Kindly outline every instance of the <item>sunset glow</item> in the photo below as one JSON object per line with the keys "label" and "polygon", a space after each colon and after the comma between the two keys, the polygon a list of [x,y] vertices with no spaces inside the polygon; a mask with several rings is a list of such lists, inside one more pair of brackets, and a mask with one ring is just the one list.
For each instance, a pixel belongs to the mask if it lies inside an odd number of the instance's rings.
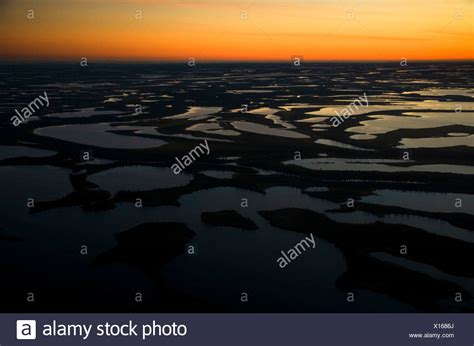
{"label": "sunset glow", "polygon": [[175,0],[138,0],[134,1],[90,0],[63,1],[59,0],[47,0],[40,3],[33,1],[6,1],[0,6],[1,49],[0,58],[27,60],[79,60],[82,56],[92,60],[182,61],[192,57],[199,60],[287,60],[297,56],[307,60],[397,60],[404,58],[411,60],[470,59],[474,57],[473,13],[473,0],[440,1],[408,0],[366,1],[294,0]]}

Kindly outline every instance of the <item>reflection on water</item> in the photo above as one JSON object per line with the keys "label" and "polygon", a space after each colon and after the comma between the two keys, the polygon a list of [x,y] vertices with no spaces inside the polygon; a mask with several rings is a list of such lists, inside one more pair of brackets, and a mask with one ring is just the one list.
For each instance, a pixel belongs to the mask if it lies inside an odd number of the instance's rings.
{"label": "reflection on water", "polygon": [[0,146],[0,160],[11,159],[9,158],[27,157],[31,158],[40,157],[52,156],[57,153],[54,151],[42,149],[23,146]]}
{"label": "reflection on water", "polygon": [[[466,213],[474,215],[474,195],[462,194],[428,192],[389,190],[375,190],[372,195],[368,196],[362,197],[363,202],[381,205],[395,206],[409,209],[432,212],[439,213]],[[462,199],[462,207],[456,206],[456,202],[458,199]]]}
{"label": "reflection on water", "polygon": [[419,138],[402,138],[398,147],[403,149],[408,148],[445,148],[457,146],[467,146],[474,147],[474,135],[464,134],[466,135],[460,135],[445,137]]}
{"label": "reflection on water", "polygon": [[404,94],[416,94],[424,96],[441,96],[458,95],[470,97],[474,97],[474,91],[470,89],[462,88],[453,88],[449,89],[445,88],[431,88],[422,90],[414,91],[406,91],[401,93]]}
{"label": "reflection on water", "polygon": [[374,253],[370,256],[381,261],[386,261],[406,268],[410,270],[418,272],[432,277],[437,280],[442,280],[444,281],[456,283],[468,290],[470,294],[474,294],[474,279],[465,277],[459,277],[448,274],[443,272],[432,266],[417,262],[409,260],[405,258],[400,257],[396,257],[386,253]]}
{"label": "reflection on water", "polygon": [[237,129],[243,131],[253,133],[266,135],[273,136],[283,137],[295,139],[310,138],[308,135],[303,134],[293,131],[276,128],[272,128],[265,125],[246,121],[237,121],[230,124]]}
{"label": "reflection on water", "polygon": [[342,148],[346,149],[362,151],[375,151],[374,149],[370,149],[364,148],[359,147],[344,143],[341,143],[333,140],[323,139],[319,139],[314,142],[316,143],[329,146],[333,146]]}
{"label": "reflection on water", "polygon": [[236,131],[223,129],[218,123],[202,123],[198,124],[195,124],[187,128],[186,129],[186,130],[206,133],[218,135],[231,136],[236,136],[240,135],[240,133]]}
{"label": "reflection on water", "polygon": [[182,173],[178,175],[174,174],[170,168],[162,167],[138,166],[128,166],[115,168],[103,171],[89,176],[88,180],[96,184],[102,189],[114,194],[120,191],[146,191],[155,189],[176,187],[186,185],[192,180],[192,176],[188,174]]}
{"label": "reflection on water", "polygon": [[[199,249],[212,246],[213,252],[201,252],[198,258],[193,259],[183,256],[170,265],[167,271],[167,278],[180,288],[203,297],[213,296],[217,302],[225,304],[231,299],[235,292],[234,288],[245,282],[247,289],[260,297],[257,303],[261,307],[284,303],[294,307],[304,304],[314,309],[324,309],[329,306],[328,300],[334,301],[344,297],[345,293],[333,288],[337,279],[344,271],[346,266],[344,257],[338,248],[322,239],[318,239],[318,250],[301,257],[297,265],[284,272],[279,268],[276,262],[281,250],[292,246],[302,238],[301,234],[282,230],[271,226],[257,214],[259,210],[277,209],[283,206],[290,206],[322,210],[336,206],[331,203],[313,199],[302,194],[298,189],[283,187],[267,189],[264,194],[233,188],[224,187],[200,191],[184,196],[179,200],[181,208],[166,207],[154,212],[158,218],[170,221],[180,219],[183,214],[187,216],[186,223],[199,234],[193,241]],[[235,201],[242,195],[247,196],[252,202],[248,208],[239,209],[239,213],[255,222],[258,226],[258,232],[229,231],[222,227],[208,228],[201,220],[201,213],[225,210],[235,210]],[[291,302],[284,298],[286,294],[292,294],[293,298]],[[294,282],[300,282],[305,277],[305,285],[294,285]],[[383,304],[389,304],[391,299],[385,299]],[[209,264],[214,269],[209,271]],[[304,299],[310,295],[312,299]],[[202,286],[202,282],[209,283]]]}
{"label": "reflection on water", "polygon": [[122,126],[114,127],[107,123],[99,123],[95,124],[81,124],[57,126],[39,128],[35,130],[35,134],[39,135],[76,143],[106,148],[121,149],[144,149],[158,147],[167,143],[162,140],[142,137],[121,135],[115,134],[109,131],[129,130],[140,129],[136,127]]}
{"label": "reflection on water", "polygon": [[0,209],[5,211],[2,215],[1,226],[13,231],[19,230],[21,235],[26,232],[34,232],[34,227],[23,228],[24,224],[35,223],[34,218],[27,217],[30,210],[27,206],[28,199],[32,198],[35,202],[53,200],[61,198],[65,196],[73,190],[69,178],[70,171],[65,169],[51,166],[4,166],[0,168],[0,189],[2,196],[0,199]]}
{"label": "reflection on water", "polygon": [[120,114],[121,112],[106,110],[97,110],[92,107],[88,107],[90,108],[86,108],[74,111],[70,111],[58,113],[52,113],[44,115],[45,117],[68,118],[87,118],[100,115],[113,115]]}
{"label": "reflection on water", "polygon": [[313,170],[355,171],[364,171],[368,172],[372,171],[381,172],[438,172],[470,175],[474,175],[474,166],[439,164],[432,164],[403,166],[393,165],[394,164],[403,164],[407,162],[402,160],[374,159],[353,159],[331,158],[319,158],[317,159],[311,159],[291,160],[283,162],[284,165],[294,165]]}
{"label": "reflection on water", "polygon": [[349,213],[341,213],[327,212],[328,217],[334,220],[342,223],[357,224],[372,224],[378,222],[383,224],[404,225],[410,226],[424,231],[429,234],[433,234],[474,244],[474,236],[471,230],[466,229],[454,226],[445,221],[432,218],[415,215],[400,213],[389,213],[383,216],[377,216],[366,212],[357,211]]}
{"label": "reflection on water", "polygon": [[234,172],[228,171],[201,171],[200,173],[213,178],[222,179],[232,179],[234,175]]}
{"label": "reflection on water", "polygon": [[[360,122],[361,126],[348,128],[346,131],[352,133],[361,134],[374,137],[375,135],[382,134],[401,129],[426,129],[452,125],[461,125],[474,127],[474,112],[445,113],[439,112],[421,112],[417,113],[410,112],[402,114],[404,116],[376,115],[369,116],[369,120]],[[353,136],[350,137],[358,140]]]}
{"label": "reflection on water", "polygon": [[275,91],[271,90],[255,89],[249,89],[247,90],[229,90],[228,93],[235,94],[256,94],[272,93]]}
{"label": "reflection on water", "polygon": [[[349,106],[346,105],[339,106],[332,106],[330,107],[326,106],[321,109],[317,111],[307,112],[306,115],[316,115],[316,117],[309,118],[301,120],[301,122],[308,122],[310,123],[319,121],[320,117],[331,117],[341,113],[345,109]],[[362,106],[358,104],[356,109],[353,105],[351,112],[354,116],[369,113],[376,111],[392,110],[396,110],[397,107],[390,106],[370,105],[366,106],[362,102]],[[349,105],[354,100],[347,100]]]}
{"label": "reflection on water", "polygon": [[176,120],[178,119],[199,120],[205,119],[207,118],[211,115],[219,112],[223,109],[220,107],[190,107],[190,109],[185,113],[166,117],[163,119],[172,119]]}
{"label": "reflection on water", "polygon": [[287,122],[282,120],[280,116],[274,115],[277,113],[282,111],[280,109],[264,108],[258,108],[260,109],[256,109],[248,111],[248,113],[261,115],[265,115],[265,118],[271,120],[275,125],[279,125],[287,129],[294,129],[297,128],[293,125]]}

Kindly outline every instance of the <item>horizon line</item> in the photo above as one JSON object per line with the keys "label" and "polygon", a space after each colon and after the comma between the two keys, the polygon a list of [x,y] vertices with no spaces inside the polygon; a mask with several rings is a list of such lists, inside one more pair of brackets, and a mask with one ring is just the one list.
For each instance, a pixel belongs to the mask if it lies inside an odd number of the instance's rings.
{"label": "horizon line", "polygon": [[[447,62],[474,62],[474,58],[448,59],[415,59],[411,60],[406,58],[401,58],[399,59],[363,59],[326,60],[300,60],[302,65],[306,63],[388,63],[399,62],[406,59],[407,63],[438,62],[438,63]],[[105,63],[118,64],[187,64],[190,58],[181,60],[175,59],[162,59],[142,60],[132,59],[128,60],[124,59],[99,59],[91,61],[87,61],[88,64],[101,64]],[[196,59],[194,67],[200,64],[223,64],[246,63],[252,64],[267,63],[287,63],[291,65],[293,64],[294,58],[300,58],[296,56],[290,59],[286,60],[254,60],[250,59],[228,60],[218,60],[206,59],[200,60]],[[0,64],[42,64],[52,63],[75,64],[80,64],[81,60],[61,59],[0,59]]]}

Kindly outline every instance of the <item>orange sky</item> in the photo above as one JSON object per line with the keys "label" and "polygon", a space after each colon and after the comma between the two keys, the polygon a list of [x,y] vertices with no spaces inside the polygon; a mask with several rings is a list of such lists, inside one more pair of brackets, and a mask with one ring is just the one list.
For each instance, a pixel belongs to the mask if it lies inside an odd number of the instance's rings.
{"label": "orange sky", "polygon": [[473,0],[180,0],[7,0],[0,3],[0,58],[34,60],[40,59],[77,60],[86,57],[90,60],[187,60],[191,57],[200,60],[288,60],[296,56],[308,60],[388,60],[474,59]]}

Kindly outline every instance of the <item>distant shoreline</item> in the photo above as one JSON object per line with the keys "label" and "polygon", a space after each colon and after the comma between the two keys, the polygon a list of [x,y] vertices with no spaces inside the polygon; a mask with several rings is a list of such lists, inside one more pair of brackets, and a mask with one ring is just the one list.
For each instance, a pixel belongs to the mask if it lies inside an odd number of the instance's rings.
{"label": "distant shoreline", "polygon": [[[196,66],[201,65],[264,65],[262,64],[288,65],[292,66],[292,62],[289,58],[288,60],[267,60],[269,61],[255,60],[197,60]],[[145,65],[151,64],[156,65],[187,65],[187,59],[179,60],[100,60],[94,61],[91,59],[88,64],[91,65],[107,64],[128,65],[134,64]],[[313,65],[322,64],[342,64],[390,64],[394,63],[399,64],[401,60],[304,60],[301,67],[309,64]],[[71,65],[75,64],[79,65],[80,60],[47,60],[48,59],[40,60],[7,60],[0,60],[0,65],[13,65],[46,64],[66,64]],[[410,64],[437,63],[474,63],[474,58],[470,59],[448,60],[408,60]]]}

